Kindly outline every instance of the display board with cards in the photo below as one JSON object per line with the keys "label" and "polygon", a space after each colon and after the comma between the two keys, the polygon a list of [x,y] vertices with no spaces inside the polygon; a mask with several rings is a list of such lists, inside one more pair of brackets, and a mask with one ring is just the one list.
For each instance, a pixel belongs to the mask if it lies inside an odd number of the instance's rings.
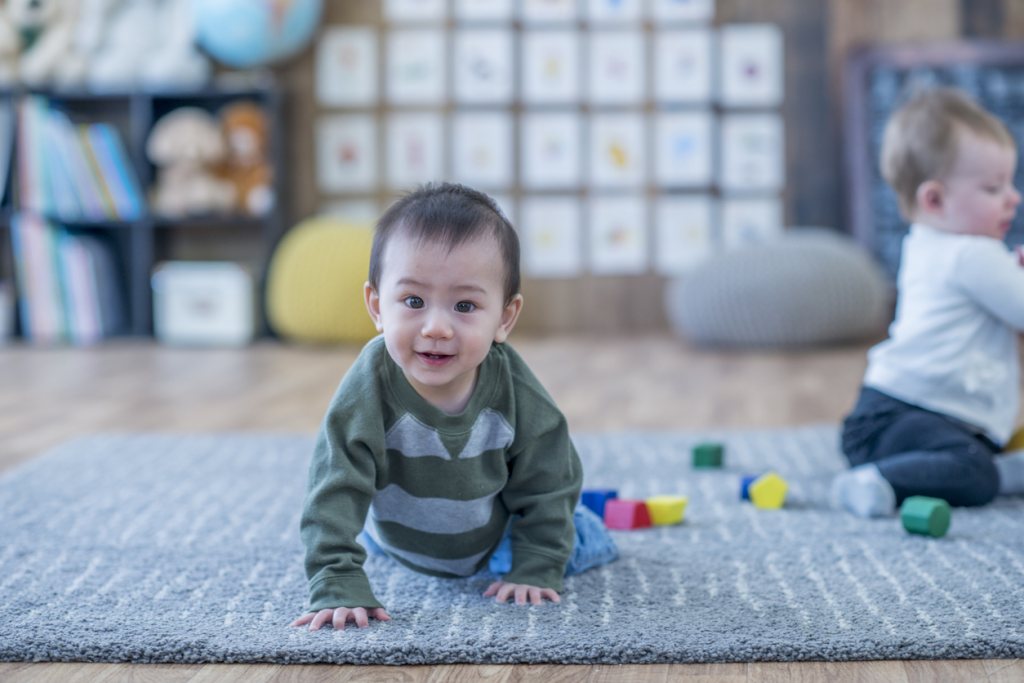
{"label": "display board with cards", "polygon": [[[900,216],[895,195],[880,174],[879,156],[884,128],[891,114],[913,93],[922,88],[952,86],[964,90],[983,106],[1005,122],[1020,148],[1024,147],[1024,46],[1013,43],[974,41],[942,44],[875,47],[852,54],[848,63],[845,84],[845,143],[849,221],[858,240],[878,256],[889,276],[895,280],[899,264],[902,242],[909,229],[908,223]],[[1006,237],[1010,246],[1024,243],[1024,215],[1017,214]],[[1024,184],[1024,171],[1019,164],[1013,184],[1019,188]]]}
{"label": "display board with cards", "polygon": [[316,84],[320,113],[316,128],[317,180],[325,210],[366,221],[402,192],[427,181],[454,180],[490,193],[521,232],[525,277],[538,279],[684,272],[717,250],[772,238],[782,231],[781,195],[785,185],[783,124],[778,109],[783,97],[783,43],[780,29],[772,24],[715,25],[713,0],[383,0],[380,22],[326,26],[318,44]]}

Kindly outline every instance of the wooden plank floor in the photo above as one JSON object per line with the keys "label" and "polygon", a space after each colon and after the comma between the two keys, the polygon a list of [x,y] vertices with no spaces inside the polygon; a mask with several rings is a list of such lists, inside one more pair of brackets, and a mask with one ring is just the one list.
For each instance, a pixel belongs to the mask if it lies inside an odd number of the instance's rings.
{"label": "wooden plank floor", "polygon": [[[243,350],[187,350],[163,348],[148,342],[123,342],[85,350],[0,347],[0,472],[68,438],[97,431],[315,431],[339,379],[358,353],[355,349],[290,347],[268,342]],[[517,339],[513,342],[565,412],[573,431],[780,426],[839,420],[852,405],[864,368],[867,345],[800,352],[711,352],[692,349],[667,336],[609,339],[579,338]],[[776,681],[894,681],[912,683],[938,681],[1024,681],[1024,661],[966,660],[941,662],[766,663],[630,666],[473,666],[401,667],[0,663],[0,683],[139,681],[149,683],[313,682],[506,683],[537,681],[556,683],[770,683]]]}

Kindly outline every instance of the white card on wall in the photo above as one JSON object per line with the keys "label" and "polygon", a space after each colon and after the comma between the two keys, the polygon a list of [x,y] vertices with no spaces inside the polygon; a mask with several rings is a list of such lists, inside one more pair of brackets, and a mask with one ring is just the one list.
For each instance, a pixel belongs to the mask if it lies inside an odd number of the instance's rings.
{"label": "white card on wall", "polygon": [[519,227],[517,221],[517,215],[515,203],[510,195],[499,193],[491,193],[486,193],[496,202],[500,210],[507,220],[519,231]]}
{"label": "white card on wall", "polygon": [[321,206],[320,213],[334,218],[359,224],[372,225],[378,220],[381,214],[378,203],[373,200],[338,200],[327,202]]}
{"label": "white card on wall", "polygon": [[513,159],[512,155],[513,133],[513,119],[505,112],[457,112],[451,119],[452,160],[453,176],[456,181],[478,189],[509,187],[513,181]]}
{"label": "white card on wall", "polygon": [[644,99],[645,90],[644,53],[643,34],[639,31],[592,31],[589,36],[589,52],[588,99],[592,104],[639,104]]}
{"label": "white card on wall", "polygon": [[709,103],[712,98],[712,70],[714,35],[711,30],[702,28],[656,32],[654,39],[654,81],[655,99],[661,103]]}
{"label": "white card on wall", "polygon": [[676,22],[709,22],[714,18],[715,8],[714,0],[650,0],[651,4],[650,9],[651,17],[657,25]]}
{"label": "white card on wall", "polygon": [[716,207],[714,199],[707,195],[666,195],[658,198],[656,206],[656,232],[655,257],[657,270],[660,274],[671,276],[685,273],[701,263],[715,252],[714,240]]}
{"label": "white card on wall", "polygon": [[725,107],[776,106],[783,101],[783,38],[781,30],[774,24],[735,24],[723,26],[720,31],[720,100]]}
{"label": "white card on wall", "polygon": [[429,113],[408,113],[406,114],[394,114],[388,119],[386,140],[387,154],[387,179],[390,187],[405,190],[422,183],[443,179],[443,121],[441,115]]}
{"label": "white card on wall", "polygon": [[521,183],[525,188],[542,190],[572,188],[581,184],[581,118],[575,113],[534,113],[524,113],[521,118]]}
{"label": "white card on wall", "polygon": [[378,64],[376,31],[368,27],[334,27],[325,28],[317,44],[316,67],[316,93],[319,104],[323,106],[372,106],[377,102]]}
{"label": "white card on wall", "polygon": [[567,30],[539,30],[535,31],[524,31],[522,35],[522,100],[528,104],[567,104],[576,102],[580,97],[579,32]]}
{"label": "white card on wall", "polygon": [[608,197],[593,197],[589,204],[589,271],[599,275],[618,275],[641,274],[648,270],[646,215],[646,202],[643,196]]}
{"label": "white card on wall", "polygon": [[520,233],[522,240],[524,272],[532,278],[569,278],[578,276],[582,270],[582,250],[580,230],[581,222],[579,200],[575,197],[527,197],[522,200]]}
{"label": "white card on wall", "polygon": [[320,118],[316,128],[317,178],[319,187],[325,194],[371,191],[376,189],[377,179],[377,131],[375,119],[369,115],[333,115]]}
{"label": "white card on wall", "polygon": [[444,32],[437,30],[398,30],[390,32],[387,43],[387,60],[386,91],[388,100],[395,104],[437,104],[443,101],[446,93],[445,64],[445,45]]}
{"label": "white card on wall", "polygon": [[513,0],[454,0],[454,13],[457,21],[472,22],[499,22],[510,21],[513,17]]}
{"label": "white card on wall", "polygon": [[592,23],[629,23],[638,22],[642,17],[642,0],[587,0],[587,20]]}
{"label": "white card on wall", "polygon": [[590,122],[590,145],[589,165],[591,185],[601,188],[615,188],[638,187],[645,183],[646,172],[644,122],[642,114],[624,113],[626,114],[594,114]]}
{"label": "white card on wall", "polygon": [[578,0],[521,0],[521,18],[526,23],[569,23],[577,21],[579,15]]}
{"label": "white card on wall", "polygon": [[783,213],[781,200],[776,197],[765,197],[763,198],[728,198],[723,200],[721,212],[721,230],[723,246],[727,249],[766,242],[780,237],[783,232]]}
{"label": "white card on wall", "polygon": [[660,187],[706,187],[711,185],[714,179],[714,157],[715,119],[710,111],[690,111],[675,113],[660,113],[656,115],[654,136],[655,180]]}
{"label": "white card on wall", "polygon": [[781,190],[785,183],[785,165],[783,121],[778,114],[731,114],[722,117],[721,154],[721,171],[720,184],[726,191]]}
{"label": "white card on wall", "polygon": [[386,21],[398,23],[419,22],[440,22],[446,20],[446,0],[383,0],[383,16]]}
{"label": "white card on wall", "polygon": [[512,31],[503,29],[462,30],[455,34],[453,59],[454,85],[454,96],[456,101],[467,104],[502,104],[511,102],[514,92],[513,45]]}

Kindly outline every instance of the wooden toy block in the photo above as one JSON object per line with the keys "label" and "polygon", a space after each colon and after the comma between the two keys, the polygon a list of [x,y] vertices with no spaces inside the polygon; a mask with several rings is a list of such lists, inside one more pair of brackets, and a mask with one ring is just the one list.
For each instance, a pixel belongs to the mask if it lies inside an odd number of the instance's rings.
{"label": "wooden toy block", "polygon": [[651,527],[651,518],[647,507],[644,501],[634,500],[608,499],[605,504],[604,515],[605,526],[611,529],[628,530]]}
{"label": "wooden toy block", "polygon": [[784,503],[788,486],[787,482],[774,472],[769,472],[754,480],[748,487],[750,499],[755,506],[761,509],[777,509],[782,507]]}
{"label": "wooden toy block", "polygon": [[942,537],[947,532],[950,522],[951,513],[949,504],[943,499],[921,496],[912,496],[905,499],[902,504],[900,510],[901,521],[905,529],[911,533],[926,535],[936,538]]}
{"label": "wooden toy block", "polygon": [[749,489],[750,485],[758,478],[758,475],[745,475],[741,478],[740,493],[740,500],[750,500]]}
{"label": "wooden toy block", "polygon": [[692,451],[693,457],[692,467],[696,468],[722,468],[724,447],[721,443],[703,443],[695,446]]}
{"label": "wooden toy block", "polygon": [[608,499],[617,499],[617,490],[609,489],[589,489],[583,491],[581,495],[581,503],[603,519],[605,506]]}
{"label": "wooden toy block", "polygon": [[683,496],[661,495],[648,498],[646,504],[653,525],[670,525],[682,523],[688,498]]}

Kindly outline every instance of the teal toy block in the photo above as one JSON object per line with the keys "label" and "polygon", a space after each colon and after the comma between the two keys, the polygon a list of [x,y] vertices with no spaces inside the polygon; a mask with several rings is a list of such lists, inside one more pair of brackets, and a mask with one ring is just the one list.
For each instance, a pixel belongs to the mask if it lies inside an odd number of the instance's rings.
{"label": "teal toy block", "polygon": [[911,496],[904,500],[900,509],[901,520],[904,528],[909,532],[939,538],[945,535],[948,529],[951,517],[951,510],[949,504],[943,499],[921,496]]}
{"label": "teal toy block", "polygon": [[721,468],[723,463],[724,446],[720,443],[703,443],[695,446],[692,451],[693,459],[692,466],[695,468]]}

